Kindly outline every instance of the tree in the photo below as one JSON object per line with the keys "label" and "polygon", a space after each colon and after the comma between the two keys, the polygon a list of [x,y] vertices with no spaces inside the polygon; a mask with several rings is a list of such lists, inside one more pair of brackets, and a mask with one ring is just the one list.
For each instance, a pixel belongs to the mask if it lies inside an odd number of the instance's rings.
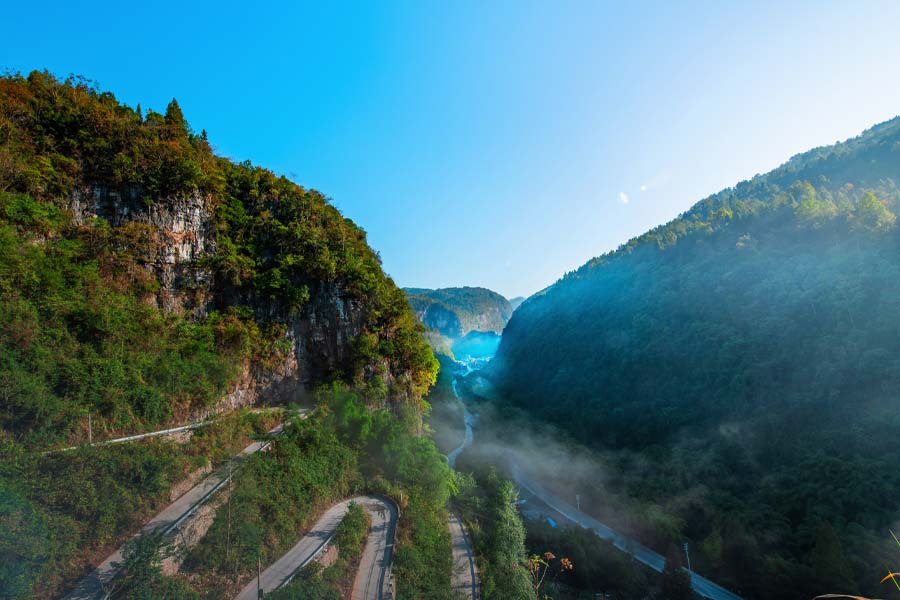
{"label": "tree", "polygon": [[818,229],[837,215],[837,208],[827,196],[821,197],[817,193],[816,189],[808,182],[799,182],[791,186],[791,191],[797,203],[796,213],[800,226],[813,229]]}
{"label": "tree", "polygon": [[854,219],[854,228],[859,229],[873,231],[883,231],[892,228],[896,221],[896,217],[885,205],[882,201],[877,198],[873,192],[867,190],[858,203],[856,209],[853,215]]}
{"label": "tree", "polygon": [[171,139],[179,139],[187,137],[188,131],[188,127],[182,111],[176,99],[174,97],[167,106],[164,119],[167,129],[170,133]]}
{"label": "tree", "polygon": [[489,577],[491,581],[486,584],[486,598],[501,598],[505,600],[533,600],[536,596],[529,573],[526,569],[525,532],[524,526],[515,506],[518,496],[515,486],[510,481],[501,479],[492,468],[486,482],[488,497],[488,513],[486,518],[491,525],[486,541],[488,558],[492,567]]}
{"label": "tree", "polygon": [[662,579],[662,589],[665,600],[691,600],[693,596],[693,592],[690,574],[684,567],[681,552],[674,544],[670,544],[666,557],[664,568],[661,575]]}

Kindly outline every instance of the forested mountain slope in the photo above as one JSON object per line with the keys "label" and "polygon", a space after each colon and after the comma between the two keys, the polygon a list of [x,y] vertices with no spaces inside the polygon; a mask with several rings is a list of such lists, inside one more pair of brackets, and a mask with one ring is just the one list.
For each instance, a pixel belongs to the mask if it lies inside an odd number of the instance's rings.
{"label": "forested mountain slope", "polygon": [[404,288],[410,303],[418,318],[430,329],[434,330],[447,337],[460,338],[473,331],[501,334],[513,311],[508,300],[499,294],[485,288],[473,287],[430,289],[418,288]]}
{"label": "forested mountain slope", "polygon": [[867,591],[875,595],[889,549],[887,528],[900,510],[900,402],[900,239],[895,214],[900,208],[900,120],[894,118],[846,142],[800,154],[778,169],[702,200],[683,215],[582,266],[518,308],[504,332],[493,374],[507,399],[607,453],[611,475],[604,489],[664,510],[672,519],[665,536],[678,543],[686,536],[706,550],[699,557],[700,567],[753,598],[794,598],[829,591]]}
{"label": "forested mountain slope", "polygon": [[5,400],[0,413],[0,427],[17,437],[66,438],[90,411],[100,429],[138,428],[211,407],[228,391],[230,405],[251,402],[262,394],[290,398],[299,385],[339,379],[366,384],[374,398],[411,398],[427,388],[436,368],[402,292],[386,277],[362,230],[341,215],[322,195],[248,163],[237,164],[213,154],[205,132],[192,132],[174,99],[163,114],[131,108],[80,80],[60,82],[45,73],[0,78],[0,375]]}
{"label": "forested mountain slope", "polygon": [[[195,433],[189,442],[159,438],[133,444],[87,447],[90,432],[94,441],[147,430],[259,402],[290,402],[310,388],[354,388],[354,412],[380,422],[379,437],[367,441],[367,456],[390,443],[393,460],[425,461],[447,471],[435,449],[411,434],[420,428],[424,393],[435,380],[437,365],[403,293],[384,272],[364,233],[319,194],[247,162],[238,164],[214,154],[205,132],[192,132],[174,99],[162,114],[129,107],[80,78],[61,81],[46,73],[0,76],[0,564],[0,597],[57,598],[166,503],[179,482],[233,454],[273,423],[239,411]],[[344,461],[354,476],[400,482],[384,460],[370,469],[359,468],[350,442],[331,439],[325,425],[309,434],[325,449],[283,465],[273,451],[265,485],[252,488],[253,500],[241,518],[248,530],[231,534],[249,544],[245,556],[266,557],[295,536],[302,519],[341,484],[340,477],[309,474],[330,468],[320,455]],[[426,544],[420,531],[445,530],[444,496],[429,510],[402,523],[397,571],[410,570],[401,557],[427,551],[450,553],[433,534]],[[411,506],[421,506],[446,490],[442,479],[407,495]],[[202,588],[228,553],[217,547],[197,586]],[[260,517],[259,506],[269,502],[284,507],[282,517]],[[290,503],[277,486],[279,469],[290,472]],[[275,522],[295,524],[266,537],[258,532]],[[42,450],[81,443],[77,451],[45,454]],[[144,591],[140,597],[195,597]],[[425,584],[405,578],[399,588]],[[293,448],[288,436],[275,447]],[[418,569],[422,581],[432,572]],[[406,468],[417,475],[427,469]]]}

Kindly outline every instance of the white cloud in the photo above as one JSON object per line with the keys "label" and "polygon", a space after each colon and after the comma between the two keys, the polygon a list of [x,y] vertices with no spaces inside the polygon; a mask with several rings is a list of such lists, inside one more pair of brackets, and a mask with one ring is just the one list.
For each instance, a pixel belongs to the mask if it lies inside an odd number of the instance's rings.
{"label": "white cloud", "polygon": [[647,191],[649,188],[648,189],[648,184],[642,184],[640,187],[640,191],[643,192]]}
{"label": "white cloud", "polygon": [[618,202],[621,204],[625,205],[629,204],[630,200],[629,196],[624,192],[619,192],[618,197]]}

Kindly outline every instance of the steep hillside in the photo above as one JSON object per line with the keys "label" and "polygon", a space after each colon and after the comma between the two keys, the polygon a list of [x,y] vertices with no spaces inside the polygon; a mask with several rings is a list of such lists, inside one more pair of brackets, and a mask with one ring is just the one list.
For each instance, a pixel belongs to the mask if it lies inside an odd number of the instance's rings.
{"label": "steep hillside", "polygon": [[[213,153],[206,132],[193,133],[174,99],[163,114],[126,106],[81,79],[58,81],[47,73],[0,77],[0,398],[0,590],[13,597],[54,598],[127,538],[146,518],[168,502],[171,488],[194,470],[235,453],[269,425],[253,415],[218,421],[181,446],[170,440],[83,449],[70,453],[42,454],[39,450],[155,429],[206,414],[261,402],[288,402],[329,383],[351,386],[360,393],[358,413],[374,409],[381,420],[409,438],[425,408],[421,396],[435,380],[437,365],[403,293],[384,273],[362,230],[341,215],[323,195],[249,163],[234,163]],[[435,450],[422,446],[422,458],[441,462]],[[405,533],[408,547],[417,547],[416,538]],[[300,516],[311,506],[293,506]]]}
{"label": "steep hillside", "polygon": [[236,164],[213,154],[205,132],[193,134],[174,99],[163,114],[131,108],[77,79],[61,83],[45,73],[0,79],[0,252],[2,256],[0,275],[0,343],[4,349],[0,373],[7,399],[0,418],[3,428],[18,435],[38,435],[44,440],[71,435],[81,416],[91,411],[99,428],[130,429],[157,424],[180,414],[211,409],[226,392],[225,403],[233,405],[264,399],[290,399],[304,385],[338,379],[367,384],[374,399],[410,398],[426,389],[433,376],[433,363],[402,292],[385,276],[361,229],[345,218],[321,195],[248,163]]}
{"label": "steep hillside", "polygon": [[437,289],[403,288],[418,319],[427,327],[451,338],[460,338],[472,331],[501,333],[512,313],[509,301],[499,294],[488,289],[475,287]]}
{"label": "steep hillside", "polygon": [[519,296],[509,300],[512,309],[514,310],[518,308],[526,299],[525,297]]}
{"label": "steep hillside", "polygon": [[894,213],[900,210],[900,119],[879,125],[847,142],[797,155],[779,169],[708,197],[675,220],[628,242],[616,251],[594,259],[519,307],[506,329],[494,364],[495,378],[509,400],[609,454],[611,474],[602,493],[619,493],[669,514],[665,535],[655,531],[657,545],[687,537],[697,543],[699,566],[754,598],[797,598],[817,592],[855,590],[877,593],[877,572],[888,549],[886,529],[900,514],[900,480],[889,466],[900,457],[900,414],[896,391],[900,382],[900,241]]}

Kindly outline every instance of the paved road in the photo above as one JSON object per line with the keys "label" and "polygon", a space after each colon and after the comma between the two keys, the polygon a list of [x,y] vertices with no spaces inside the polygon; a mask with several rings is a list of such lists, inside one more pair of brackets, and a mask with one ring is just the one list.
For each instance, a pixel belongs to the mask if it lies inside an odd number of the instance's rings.
{"label": "paved road", "polygon": [[[87,447],[102,446],[122,443],[140,440],[151,437],[165,436],[196,429],[210,425],[216,422],[218,416],[212,416],[191,424],[155,431],[138,434],[91,443],[86,443],[53,450],[42,451],[42,455],[49,455],[57,453],[69,452],[80,448]],[[277,408],[257,408],[249,410],[249,412],[258,414],[279,409]],[[302,408],[299,413],[303,414],[308,411]],[[229,413],[225,413],[219,416],[226,416]]]}
{"label": "paved road", "polygon": [[461,444],[447,455],[450,468],[455,468],[456,461],[461,452],[472,444],[473,440],[473,435],[472,424],[474,417],[468,410],[464,408],[464,412],[465,434],[464,439]]}
{"label": "paved road", "polygon": [[[538,483],[522,473],[517,465],[512,465],[513,479],[523,488],[566,519],[593,531],[598,536],[612,542],[615,547],[633,556],[640,562],[660,573],[663,569],[665,561],[664,557],[644,546],[619,534],[614,530],[553,495]],[[700,595],[711,600],[743,600],[739,596],[691,571],[691,577],[694,590]]]}
{"label": "paved road", "polygon": [[455,513],[450,513],[449,524],[452,542],[453,568],[451,580],[452,595],[454,599],[477,600],[479,586],[475,561],[471,544],[463,523]]}
{"label": "paved road", "polygon": [[[205,502],[226,484],[234,471],[253,454],[268,447],[270,442],[254,442],[245,448],[225,465],[211,474],[164,509],[144,525],[141,532],[147,532],[163,529],[166,534],[189,518]],[[122,547],[102,562],[95,570],[81,580],[70,594],[65,596],[65,600],[102,600],[108,597],[107,587],[119,570],[112,563],[122,563]],[[280,425],[268,433],[277,434],[283,429]]]}
{"label": "paved road", "polygon": [[393,598],[391,591],[391,568],[396,527],[398,515],[397,508],[393,503],[379,497],[366,497],[360,501],[371,517],[371,526],[369,536],[361,558],[351,595],[351,600],[387,600]]}
{"label": "paved road", "polygon": [[[479,581],[473,551],[468,533],[463,523],[456,514],[452,513],[449,516],[449,526],[452,544],[453,568],[451,575],[451,585],[453,597],[462,599],[473,600],[478,599]],[[455,468],[457,458],[461,452],[473,443],[473,434],[472,425],[474,418],[463,403],[464,412],[465,434],[464,438],[460,445],[448,454],[448,463],[451,468]],[[452,383],[454,395],[460,400],[455,377]]]}
{"label": "paved road", "polygon": [[371,525],[365,548],[361,557],[351,596],[352,600],[380,600],[390,598],[390,568],[392,560],[394,535],[397,517],[397,510],[393,503],[374,496],[360,496],[335,504],[324,513],[305,537],[261,574],[259,581],[255,578],[242,590],[235,600],[256,600],[258,596],[258,584],[266,594],[287,584],[299,570],[311,562],[329,543],[352,502],[363,506],[370,516]]}
{"label": "paved road", "polygon": [[207,420],[191,424],[162,430],[96,442],[62,448],[57,450],[49,450],[42,453],[44,455],[68,452],[84,447],[102,446],[140,440],[145,438],[169,435],[192,430],[207,426],[213,423],[215,420]]}

